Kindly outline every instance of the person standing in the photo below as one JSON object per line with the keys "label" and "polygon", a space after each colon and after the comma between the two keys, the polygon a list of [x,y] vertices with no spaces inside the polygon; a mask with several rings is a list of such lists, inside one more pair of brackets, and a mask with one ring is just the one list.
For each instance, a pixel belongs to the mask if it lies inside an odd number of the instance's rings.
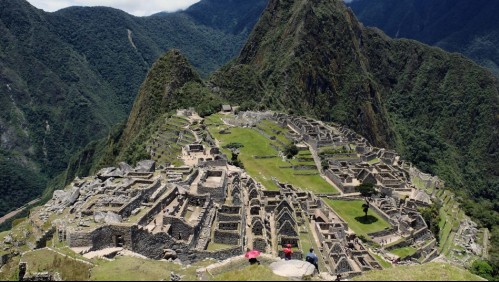
{"label": "person standing", "polygon": [[316,254],[314,253],[314,249],[312,248],[310,248],[309,253],[307,255],[305,260],[310,263],[314,265],[317,271],[317,273],[320,273],[318,266],[318,258]]}
{"label": "person standing", "polygon": [[285,258],[285,260],[291,260],[291,256],[293,252],[291,248],[291,244],[287,244],[283,249],[284,254]]}

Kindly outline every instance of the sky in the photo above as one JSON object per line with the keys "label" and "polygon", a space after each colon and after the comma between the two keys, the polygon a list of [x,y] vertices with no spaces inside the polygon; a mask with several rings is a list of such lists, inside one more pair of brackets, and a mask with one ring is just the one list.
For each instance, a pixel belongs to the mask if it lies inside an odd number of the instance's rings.
{"label": "sky", "polygon": [[136,16],[148,16],[159,12],[166,11],[171,12],[184,9],[197,2],[200,0],[142,0],[144,1],[136,0],[27,0],[31,5],[48,12],[53,12],[66,7],[75,6],[105,6],[119,9]]}

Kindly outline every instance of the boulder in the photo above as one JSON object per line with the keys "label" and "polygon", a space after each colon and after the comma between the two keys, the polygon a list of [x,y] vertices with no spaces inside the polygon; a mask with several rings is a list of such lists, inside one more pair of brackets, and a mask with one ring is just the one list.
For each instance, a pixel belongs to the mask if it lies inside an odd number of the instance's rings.
{"label": "boulder", "polygon": [[106,217],[106,213],[99,211],[94,211],[94,221],[97,223],[103,223]]}
{"label": "boulder", "polygon": [[55,190],[53,194],[53,199],[55,202],[62,201],[67,197],[69,193],[63,190]]}
{"label": "boulder", "polygon": [[4,237],[4,243],[7,244],[11,244],[13,240],[13,238],[9,235],[8,235]]}
{"label": "boulder", "polygon": [[163,252],[163,258],[167,260],[171,259],[172,260],[178,259],[177,258],[177,252],[173,251],[175,250],[169,249],[164,249]]}
{"label": "boulder", "polygon": [[127,173],[133,171],[133,167],[128,164],[124,162],[120,162],[119,164],[119,168],[123,173]]}
{"label": "boulder", "polygon": [[307,277],[309,277],[314,274],[315,270],[315,266],[308,262],[299,260],[281,260],[273,263],[269,266],[272,271],[277,275],[294,279],[301,279]]}
{"label": "boulder", "polygon": [[123,219],[122,218],[121,216],[112,212],[108,211],[104,219],[105,223],[108,224],[114,224],[121,223]]}
{"label": "boulder", "polygon": [[67,206],[74,204],[76,202],[80,195],[80,188],[78,187],[74,187],[68,192],[70,193],[68,197],[67,197],[65,201],[67,204]]}
{"label": "boulder", "polygon": [[108,167],[100,170],[97,174],[98,178],[102,180],[105,180],[112,177],[116,178],[117,177],[123,177],[124,174],[123,173],[119,168],[112,167]]}
{"label": "boulder", "polygon": [[141,209],[140,207],[138,208],[137,208],[133,210],[132,209],[131,215],[133,216],[134,215],[138,215],[136,214],[140,213]]}
{"label": "boulder", "polygon": [[136,167],[135,170],[135,171],[140,172],[154,172],[155,170],[155,161],[151,160],[145,160],[138,162]]}

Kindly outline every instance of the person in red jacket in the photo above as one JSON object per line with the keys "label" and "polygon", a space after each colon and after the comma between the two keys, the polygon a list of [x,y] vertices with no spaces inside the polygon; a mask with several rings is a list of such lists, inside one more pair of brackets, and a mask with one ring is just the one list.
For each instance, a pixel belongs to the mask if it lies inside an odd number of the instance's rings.
{"label": "person in red jacket", "polygon": [[293,252],[291,248],[291,244],[287,244],[283,249],[284,254],[285,258],[285,260],[291,260],[291,256]]}

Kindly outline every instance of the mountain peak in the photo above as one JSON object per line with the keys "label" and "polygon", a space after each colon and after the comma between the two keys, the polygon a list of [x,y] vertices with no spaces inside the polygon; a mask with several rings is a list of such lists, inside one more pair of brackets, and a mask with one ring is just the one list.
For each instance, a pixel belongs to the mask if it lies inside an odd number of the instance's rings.
{"label": "mountain peak", "polygon": [[[497,169],[490,165],[497,163],[497,155],[489,153],[497,151],[497,115],[499,86],[491,73],[460,55],[447,53],[440,49],[427,46],[416,41],[403,39],[393,40],[377,29],[365,28],[341,0],[271,0],[237,59],[213,77],[213,83],[219,87],[224,98],[236,103],[258,109],[269,108],[313,117],[346,125],[364,136],[375,146],[396,148],[402,155],[427,172],[439,174],[454,187],[474,187],[479,185],[483,191],[495,185]],[[478,166],[483,174],[471,173],[468,168]],[[475,184],[477,178],[484,179],[483,183]]]}
{"label": "mountain peak", "polygon": [[[280,110],[289,109],[298,114],[308,114],[327,121],[336,121],[357,128],[375,144],[385,146],[392,142],[392,133],[388,130],[385,109],[381,103],[379,87],[371,78],[366,66],[367,60],[361,51],[362,39],[362,27],[341,0],[271,0],[235,63],[246,67],[234,66],[232,70],[236,68],[251,72],[262,82],[261,91],[252,96],[256,103],[264,104]],[[247,94],[238,96],[246,99]]]}
{"label": "mountain peak", "polygon": [[178,49],[172,49],[159,58],[153,65],[140,89],[139,93],[135,101],[124,132],[124,142],[130,141],[141,129],[146,127],[149,123],[162,114],[174,109],[169,106],[175,98],[175,92],[188,82],[202,82],[197,73]]}

